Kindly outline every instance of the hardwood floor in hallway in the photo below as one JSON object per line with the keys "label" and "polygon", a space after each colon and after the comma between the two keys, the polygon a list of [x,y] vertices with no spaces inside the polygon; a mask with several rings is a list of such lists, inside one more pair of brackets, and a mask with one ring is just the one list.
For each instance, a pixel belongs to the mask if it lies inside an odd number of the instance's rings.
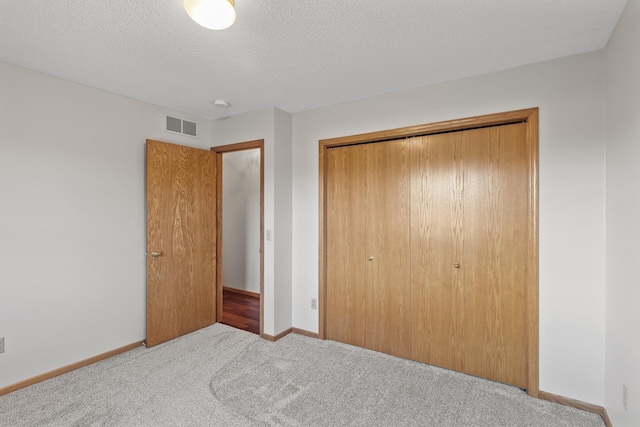
{"label": "hardwood floor in hallway", "polygon": [[257,334],[260,334],[260,301],[259,296],[249,295],[242,292],[238,292],[229,288],[223,289],[223,318],[221,323]]}

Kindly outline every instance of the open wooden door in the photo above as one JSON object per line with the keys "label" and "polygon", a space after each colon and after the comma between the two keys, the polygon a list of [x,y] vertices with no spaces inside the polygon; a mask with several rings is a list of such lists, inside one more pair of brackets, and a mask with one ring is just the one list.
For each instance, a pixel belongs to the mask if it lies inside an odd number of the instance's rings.
{"label": "open wooden door", "polygon": [[147,140],[146,149],[147,246],[147,332],[146,345],[150,347],[207,326],[216,322],[216,171],[215,156],[214,152],[151,140]]}

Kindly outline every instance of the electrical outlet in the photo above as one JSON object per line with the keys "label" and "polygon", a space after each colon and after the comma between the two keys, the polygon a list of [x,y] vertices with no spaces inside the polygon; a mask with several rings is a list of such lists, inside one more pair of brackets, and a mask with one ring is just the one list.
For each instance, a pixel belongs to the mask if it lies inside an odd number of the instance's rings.
{"label": "electrical outlet", "polygon": [[316,310],[317,308],[317,300],[316,298],[312,298],[311,301],[311,309]]}
{"label": "electrical outlet", "polygon": [[5,337],[0,337],[0,353],[4,353],[5,349],[4,344]]}
{"label": "electrical outlet", "polygon": [[625,410],[626,412],[627,410],[628,391],[626,385],[623,384],[623,388],[622,401],[623,406]]}

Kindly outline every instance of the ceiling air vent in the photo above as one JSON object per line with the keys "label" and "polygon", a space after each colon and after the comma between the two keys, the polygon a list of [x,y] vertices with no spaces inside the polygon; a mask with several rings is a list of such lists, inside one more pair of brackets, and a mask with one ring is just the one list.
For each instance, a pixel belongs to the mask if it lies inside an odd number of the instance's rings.
{"label": "ceiling air vent", "polygon": [[198,137],[198,123],[170,116],[166,116],[165,127],[165,131],[184,135],[192,137]]}

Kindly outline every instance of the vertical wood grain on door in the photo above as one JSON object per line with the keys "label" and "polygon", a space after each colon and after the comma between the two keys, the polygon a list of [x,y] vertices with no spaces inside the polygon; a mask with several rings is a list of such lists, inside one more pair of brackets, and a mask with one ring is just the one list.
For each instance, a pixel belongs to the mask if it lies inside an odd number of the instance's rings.
{"label": "vertical wood grain on door", "polygon": [[529,189],[527,164],[528,158],[524,124],[520,123],[467,131],[463,132],[464,156],[464,208],[462,253],[460,270],[464,273],[465,324],[467,325],[465,344],[467,354],[464,371],[470,374],[521,387],[526,387],[526,356],[527,352],[526,305],[526,289],[528,266],[527,246],[531,241],[528,231],[528,211]]}
{"label": "vertical wood grain on door", "polygon": [[327,317],[326,334],[328,339],[363,347],[365,346],[365,304],[366,232],[364,219],[366,182],[365,165],[365,146],[360,146],[334,148],[328,151],[326,160],[327,176],[327,208],[326,212],[327,230],[327,281],[332,285],[327,289],[326,300],[326,309]]}
{"label": "vertical wood grain on door", "polygon": [[409,159],[408,144],[405,139],[364,145],[366,154],[366,208],[364,212],[366,231],[367,269],[366,267],[365,348],[405,358],[410,357],[410,202]]}
{"label": "vertical wood grain on door", "polygon": [[328,151],[326,160],[327,176],[327,281],[331,284],[327,289],[327,338],[406,358],[410,352],[409,261],[409,155],[406,140],[373,144],[339,147]]}
{"label": "vertical wood grain on door", "polygon": [[464,320],[463,277],[464,270],[454,267],[454,263],[461,261],[461,247],[463,228],[463,189],[462,159],[463,152],[461,131],[413,138],[411,144],[411,359],[461,372],[464,368],[464,342],[465,324]]}
{"label": "vertical wood grain on door", "polygon": [[528,265],[527,246],[531,240],[528,235],[528,187],[527,152],[524,124],[513,124],[416,138],[412,148],[412,289],[412,359],[520,387],[526,387],[526,290]]}
{"label": "vertical wood grain on door", "polygon": [[146,150],[147,242],[147,346],[152,346],[215,323],[216,319],[216,180],[214,152],[155,141],[147,140]]}
{"label": "vertical wood grain on door", "polygon": [[[320,141],[320,178],[321,201],[320,296],[327,299],[335,280],[328,280],[330,236],[346,230],[333,230],[326,218],[330,197],[327,187],[331,174],[326,161],[329,152],[339,147],[372,146],[411,137],[410,147],[410,307],[405,307],[410,314],[410,358],[525,388],[531,397],[538,396],[538,108],[528,109],[408,127]],[[367,256],[377,257],[369,252],[371,235],[376,235],[375,224],[381,225],[368,210],[375,209],[367,203],[363,215],[367,222]],[[320,336],[325,337],[323,327],[340,321],[343,313],[325,311],[326,318],[321,317]],[[365,309],[367,320],[381,313],[383,319],[389,312],[372,309],[371,294],[367,288]],[[368,276],[378,274],[367,265],[365,287],[369,285]],[[365,323],[365,342],[369,329],[385,325]],[[376,179],[371,173],[367,169],[367,180]],[[384,179],[394,180],[390,172]],[[367,160],[366,168],[376,163]],[[367,181],[367,196],[371,190]]]}

